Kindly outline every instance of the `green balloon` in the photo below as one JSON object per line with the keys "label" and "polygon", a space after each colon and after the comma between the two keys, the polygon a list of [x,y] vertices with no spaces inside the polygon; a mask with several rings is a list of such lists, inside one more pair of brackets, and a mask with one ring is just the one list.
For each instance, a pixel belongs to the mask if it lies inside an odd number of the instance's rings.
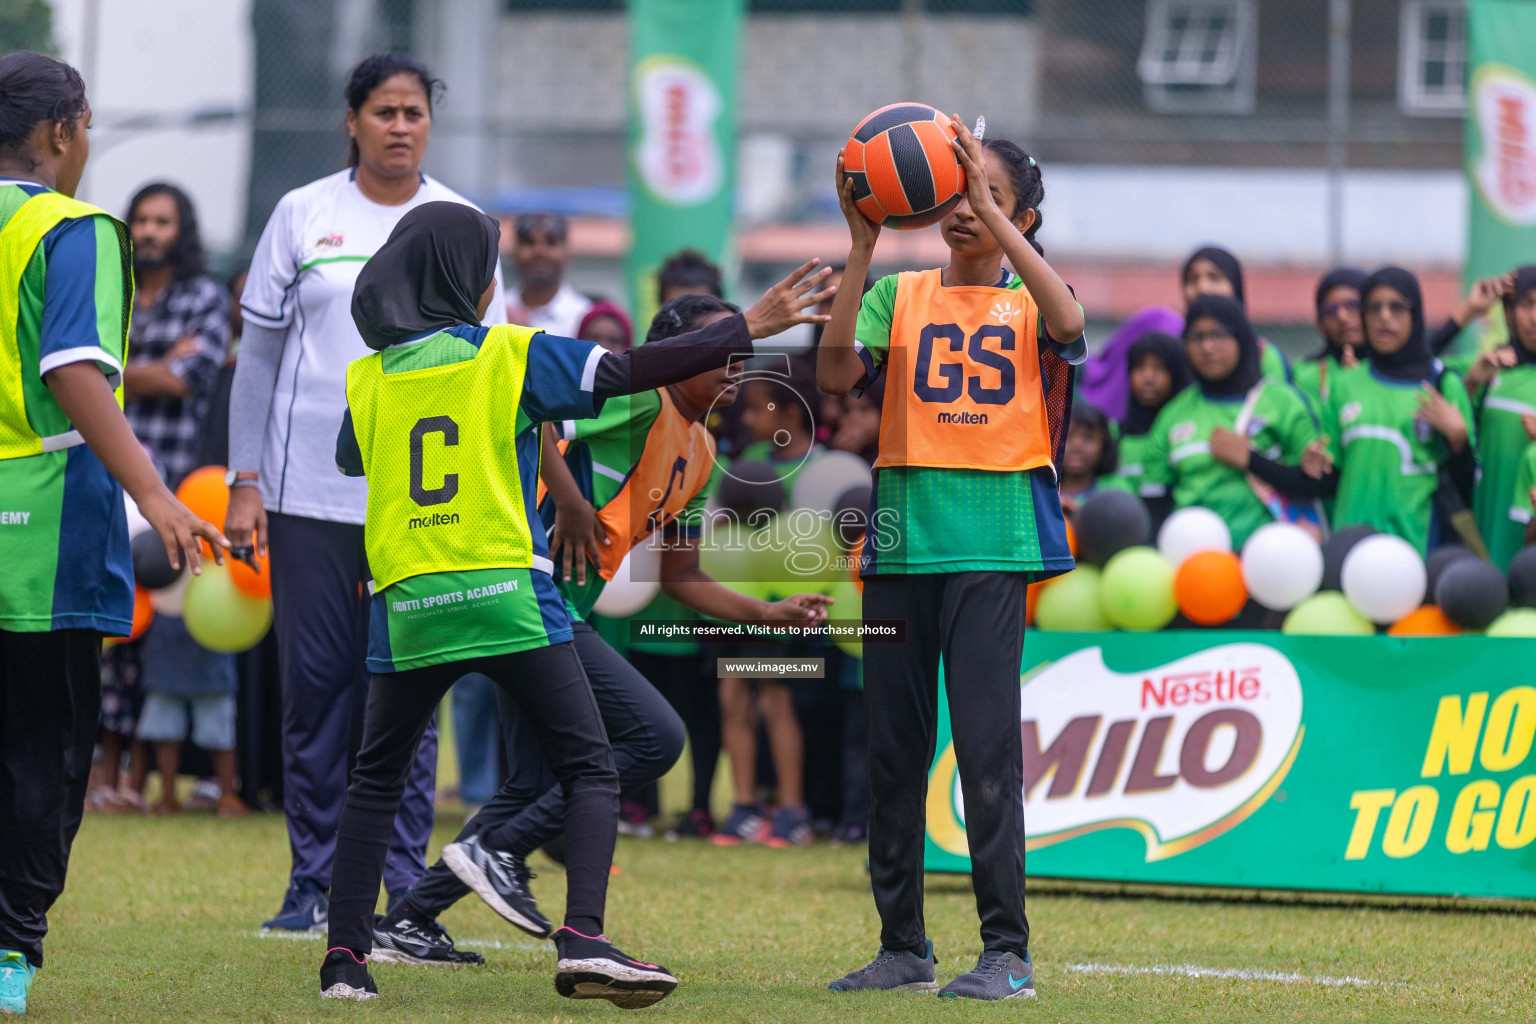
{"label": "green balloon", "polygon": [[765,582],[770,593],[781,599],[799,593],[828,593],[831,586],[847,576],[839,561],[843,555],[829,524],[808,510],[795,510],[777,515],[770,524],[750,535],[747,540],[753,579]]}
{"label": "green balloon", "polygon": [[[845,579],[831,584],[828,590],[828,594],[834,602],[828,610],[828,618],[841,624],[862,622],[862,593],[852,581]],[[838,648],[855,657],[862,658],[862,641],[856,638],[836,637],[834,642]]]}
{"label": "green balloon", "polygon": [[182,614],[187,631],[201,646],[217,652],[236,653],[248,650],[263,638],[271,625],[273,614],[271,600],[252,597],[238,590],[225,567],[204,561],[201,575],[191,578],[185,593]]}
{"label": "green balloon", "polygon": [[1125,549],[1114,555],[1103,568],[1100,589],[1100,601],[1105,617],[1114,625],[1122,629],[1134,631],[1152,631],[1165,627],[1178,612],[1174,589],[1175,569],[1157,550],[1144,545]]}
{"label": "green balloon", "polygon": [[1045,631],[1088,632],[1108,631],[1113,627],[1104,615],[1100,601],[1101,575],[1099,570],[1090,566],[1080,566],[1054,581],[1041,592],[1037,603],[1035,619],[1038,628]]}
{"label": "green balloon", "polygon": [[1370,636],[1376,633],[1376,627],[1356,609],[1343,594],[1336,591],[1325,591],[1308,598],[1289,612],[1282,625],[1282,633],[1296,635]]}
{"label": "green balloon", "polygon": [[705,529],[700,544],[700,568],[717,582],[741,593],[763,600],[770,600],[770,589],[754,559],[754,553],[750,547],[750,538],[756,532],[730,523],[725,523]]}
{"label": "green balloon", "polygon": [[1519,638],[1536,638],[1536,609],[1528,608],[1518,608],[1507,611],[1490,624],[1485,633],[1490,637]]}

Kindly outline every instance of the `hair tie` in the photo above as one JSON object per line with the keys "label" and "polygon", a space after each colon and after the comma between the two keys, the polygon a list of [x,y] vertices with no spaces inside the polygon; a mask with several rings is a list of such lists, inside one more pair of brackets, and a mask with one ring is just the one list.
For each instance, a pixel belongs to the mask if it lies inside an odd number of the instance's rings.
{"label": "hair tie", "polygon": [[1036,160],[1032,156],[1028,156],[1027,158],[1030,166],[1033,168],[1037,166]]}

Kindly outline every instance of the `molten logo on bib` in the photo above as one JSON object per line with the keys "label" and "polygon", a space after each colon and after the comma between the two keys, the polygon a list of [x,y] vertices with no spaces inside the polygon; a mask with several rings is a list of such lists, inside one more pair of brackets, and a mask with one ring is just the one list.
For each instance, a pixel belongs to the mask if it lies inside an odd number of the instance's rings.
{"label": "molten logo on bib", "polygon": [[[1130,829],[1145,838],[1147,862],[1168,859],[1207,843],[1247,819],[1277,791],[1293,763],[1303,739],[1301,685],[1295,668],[1281,652],[1260,643],[1234,643],[1206,650],[1161,667],[1121,674],[1105,667],[1100,647],[1089,648],[1040,668],[1022,681],[1023,772],[1027,849],[1038,849],[1106,829]],[[952,745],[941,753],[930,781],[927,828],[936,845],[954,854],[967,855],[963,798]]]}

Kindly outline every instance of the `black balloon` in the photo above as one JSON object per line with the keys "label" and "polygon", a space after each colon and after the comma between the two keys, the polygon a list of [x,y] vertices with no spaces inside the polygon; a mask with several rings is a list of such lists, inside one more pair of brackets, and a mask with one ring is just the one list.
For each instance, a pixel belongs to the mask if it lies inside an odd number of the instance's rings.
{"label": "black balloon", "polygon": [[1451,544],[1439,548],[1432,552],[1426,560],[1426,588],[1427,600],[1433,600],[1439,580],[1445,569],[1461,559],[1478,557],[1470,549],[1458,544]]}
{"label": "black balloon", "polygon": [[866,484],[860,484],[848,489],[839,496],[834,506],[832,523],[840,541],[844,547],[852,548],[865,535],[868,516],[868,508],[873,488]]}
{"label": "black balloon", "polygon": [[1353,547],[1364,539],[1377,533],[1375,528],[1365,525],[1353,525],[1336,531],[1322,544],[1324,570],[1320,591],[1342,591],[1341,575],[1344,559]]}
{"label": "black balloon", "polygon": [[1504,576],[1494,565],[1479,558],[1456,560],[1442,571],[1435,592],[1435,600],[1448,619],[1465,629],[1482,631],[1508,607],[1508,591]]}
{"label": "black balloon", "polygon": [[182,571],[171,567],[164,543],[154,530],[145,530],[134,537],[131,543],[131,553],[135,582],[148,590],[161,589],[175,583]]}
{"label": "black balloon", "polygon": [[1088,565],[1101,566],[1117,553],[1129,547],[1150,544],[1152,536],[1151,517],[1144,503],[1136,496],[1120,490],[1102,490],[1088,498],[1079,509],[1074,520],[1078,540],[1077,561]]}
{"label": "black balloon", "polygon": [[734,513],[744,525],[753,525],[756,517],[776,514],[784,508],[786,499],[785,487],[777,472],[767,463],[755,459],[731,464],[719,483],[716,499],[721,507]]}
{"label": "black balloon", "polygon": [[1516,607],[1536,607],[1536,545],[1524,547],[1511,561],[1508,572],[1508,581],[1511,604]]}

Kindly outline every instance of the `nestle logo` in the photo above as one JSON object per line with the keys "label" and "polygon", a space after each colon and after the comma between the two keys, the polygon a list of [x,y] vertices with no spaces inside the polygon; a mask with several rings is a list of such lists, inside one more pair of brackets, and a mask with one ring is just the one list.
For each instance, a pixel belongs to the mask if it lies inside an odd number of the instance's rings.
{"label": "nestle logo", "polygon": [[459,523],[460,517],[458,513],[443,514],[439,512],[426,516],[411,518],[408,523],[408,529],[416,529],[422,527],[428,527],[450,525]]}
{"label": "nestle logo", "polygon": [[1189,704],[1199,705],[1213,702],[1251,701],[1257,698],[1260,692],[1259,667],[1239,669],[1187,672],[1165,675],[1156,684],[1150,677],[1142,682],[1140,706],[1144,710],[1153,705],[1159,708],[1167,706],[1179,707]]}
{"label": "nestle logo", "polygon": [[942,424],[965,425],[985,425],[988,421],[987,415],[969,412],[953,413],[940,411],[937,415],[937,423]]}

